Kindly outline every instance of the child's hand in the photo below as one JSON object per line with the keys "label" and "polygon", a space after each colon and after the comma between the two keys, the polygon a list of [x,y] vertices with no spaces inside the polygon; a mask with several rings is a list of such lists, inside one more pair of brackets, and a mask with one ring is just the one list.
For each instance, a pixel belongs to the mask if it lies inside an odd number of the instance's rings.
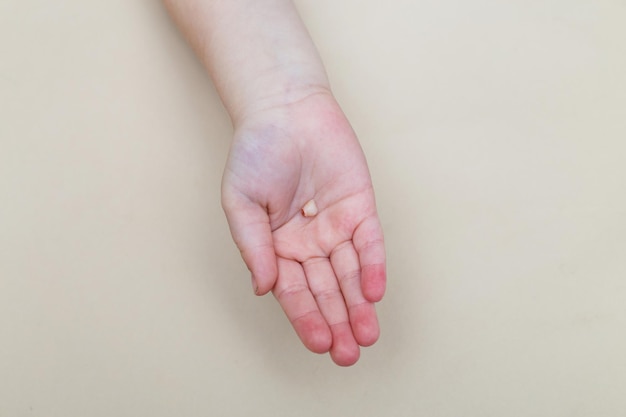
{"label": "child's hand", "polygon": [[[166,5],[185,33],[209,72],[235,127],[235,136],[224,175],[222,189],[223,205],[233,237],[252,273],[255,292],[260,295],[272,290],[305,346],[315,352],[329,352],[338,365],[351,365],[359,359],[359,345],[368,347],[378,339],[379,330],[374,304],[382,298],[385,287],[385,258],[382,232],[376,211],[372,187],[366,162],[355,135],[331,94],[327,77],[318,53],[291,0],[165,0]],[[300,210],[313,199],[319,210],[316,216],[304,216]]]}
{"label": "child's hand", "polygon": [[[255,292],[260,295],[272,290],[306,348],[319,353],[330,352],[332,358],[338,365],[351,365],[359,359],[359,347],[372,345],[380,335],[374,304],[382,298],[385,288],[385,257],[382,232],[376,211],[373,190],[366,162],[359,144],[345,117],[330,93],[323,90],[314,92],[295,102],[259,110],[239,121],[223,178],[222,193],[223,205],[233,237],[252,275]],[[313,217],[303,217],[302,208],[312,198],[320,211]]]}

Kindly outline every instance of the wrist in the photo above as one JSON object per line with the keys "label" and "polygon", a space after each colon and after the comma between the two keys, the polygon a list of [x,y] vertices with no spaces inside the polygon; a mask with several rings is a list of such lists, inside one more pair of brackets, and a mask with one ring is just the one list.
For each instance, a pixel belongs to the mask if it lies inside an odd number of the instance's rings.
{"label": "wrist", "polygon": [[329,84],[325,76],[317,78],[312,77],[306,80],[295,80],[288,76],[281,80],[277,80],[274,82],[259,80],[260,88],[256,91],[248,91],[244,94],[236,101],[224,102],[235,128],[242,125],[246,121],[261,113],[273,109],[287,108],[296,103],[303,101],[312,96],[321,94],[325,95],[332,96]]}

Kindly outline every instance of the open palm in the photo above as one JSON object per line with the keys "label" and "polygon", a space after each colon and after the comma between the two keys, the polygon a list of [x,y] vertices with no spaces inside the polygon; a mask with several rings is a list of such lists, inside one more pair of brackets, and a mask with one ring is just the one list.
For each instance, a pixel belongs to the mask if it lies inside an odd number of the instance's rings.
{"label": "open palm", "polygon": [[[222,184],[222,200],[233,237],[252,275],[255,292],[260,295],[272,291],[306,347],[317,353],[329,352],[338,365],[351,365],[359,359],[359,346],[369,346],[378,339],[379,329],[374,304],[382,298],[385,287],[385,258],[382,232],[376,210],[372,186],[366,162],[357,139],[333,97],[327,93],[317,93],[295,102],[266,109],[252,114],[237,127]],[[301,208],[313,198],[320,212],[314,217],[303,217]]]}

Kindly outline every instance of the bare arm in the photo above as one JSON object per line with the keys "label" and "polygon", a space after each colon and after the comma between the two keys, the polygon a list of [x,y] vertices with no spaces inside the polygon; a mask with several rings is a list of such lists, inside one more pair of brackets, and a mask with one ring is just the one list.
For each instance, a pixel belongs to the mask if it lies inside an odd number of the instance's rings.
{"label": "bare arm", "polygon": [[315,353],[329,353],[337,365],[351,365],[358,360],[361,346],[369,346],[379,338],[379,327],[374,304],[383,298],[386,282],[384,245],[367,164],[357,138],[331,92],[324,69],[314,45],[290,0],[166,0],[167,6],[206,66],[233,121],[235,132],[222,183],[222,203],[232,235],[251,274],[254,292],[259,296],[272,291],[305,346]]}
{"label": "bare arm", "polygon": [[208,70],[235,125],[248,114],[265,108],[294,101],[319,90],[330,90],[325,71],[316,49],[291,0],[165,0],[166,6],[185,34]]}

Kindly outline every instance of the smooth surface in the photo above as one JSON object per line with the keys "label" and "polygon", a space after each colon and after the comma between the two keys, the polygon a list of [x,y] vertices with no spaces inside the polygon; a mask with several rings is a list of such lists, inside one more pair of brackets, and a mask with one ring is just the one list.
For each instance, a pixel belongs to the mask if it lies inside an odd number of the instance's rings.
{"label": "smooth surface", "polygon": [[336,94],[359,135],[370,164],[387,241],[389,289],[379,309],[383,337],[353,368],[343,369],[303,349],[273,298],[254,298],[244,265],[230,238],[219,200],[219,183],[231,133],[230,123],[207,76],[157,1],[90,2],[67,0],[59,2],[0,1],[0,417],[158,416],[622,416],[626,413],[626,92],[626,5],[621,1],[550,0],[545,2],[437,1],[302,0],[297,3],[325,61]]}

